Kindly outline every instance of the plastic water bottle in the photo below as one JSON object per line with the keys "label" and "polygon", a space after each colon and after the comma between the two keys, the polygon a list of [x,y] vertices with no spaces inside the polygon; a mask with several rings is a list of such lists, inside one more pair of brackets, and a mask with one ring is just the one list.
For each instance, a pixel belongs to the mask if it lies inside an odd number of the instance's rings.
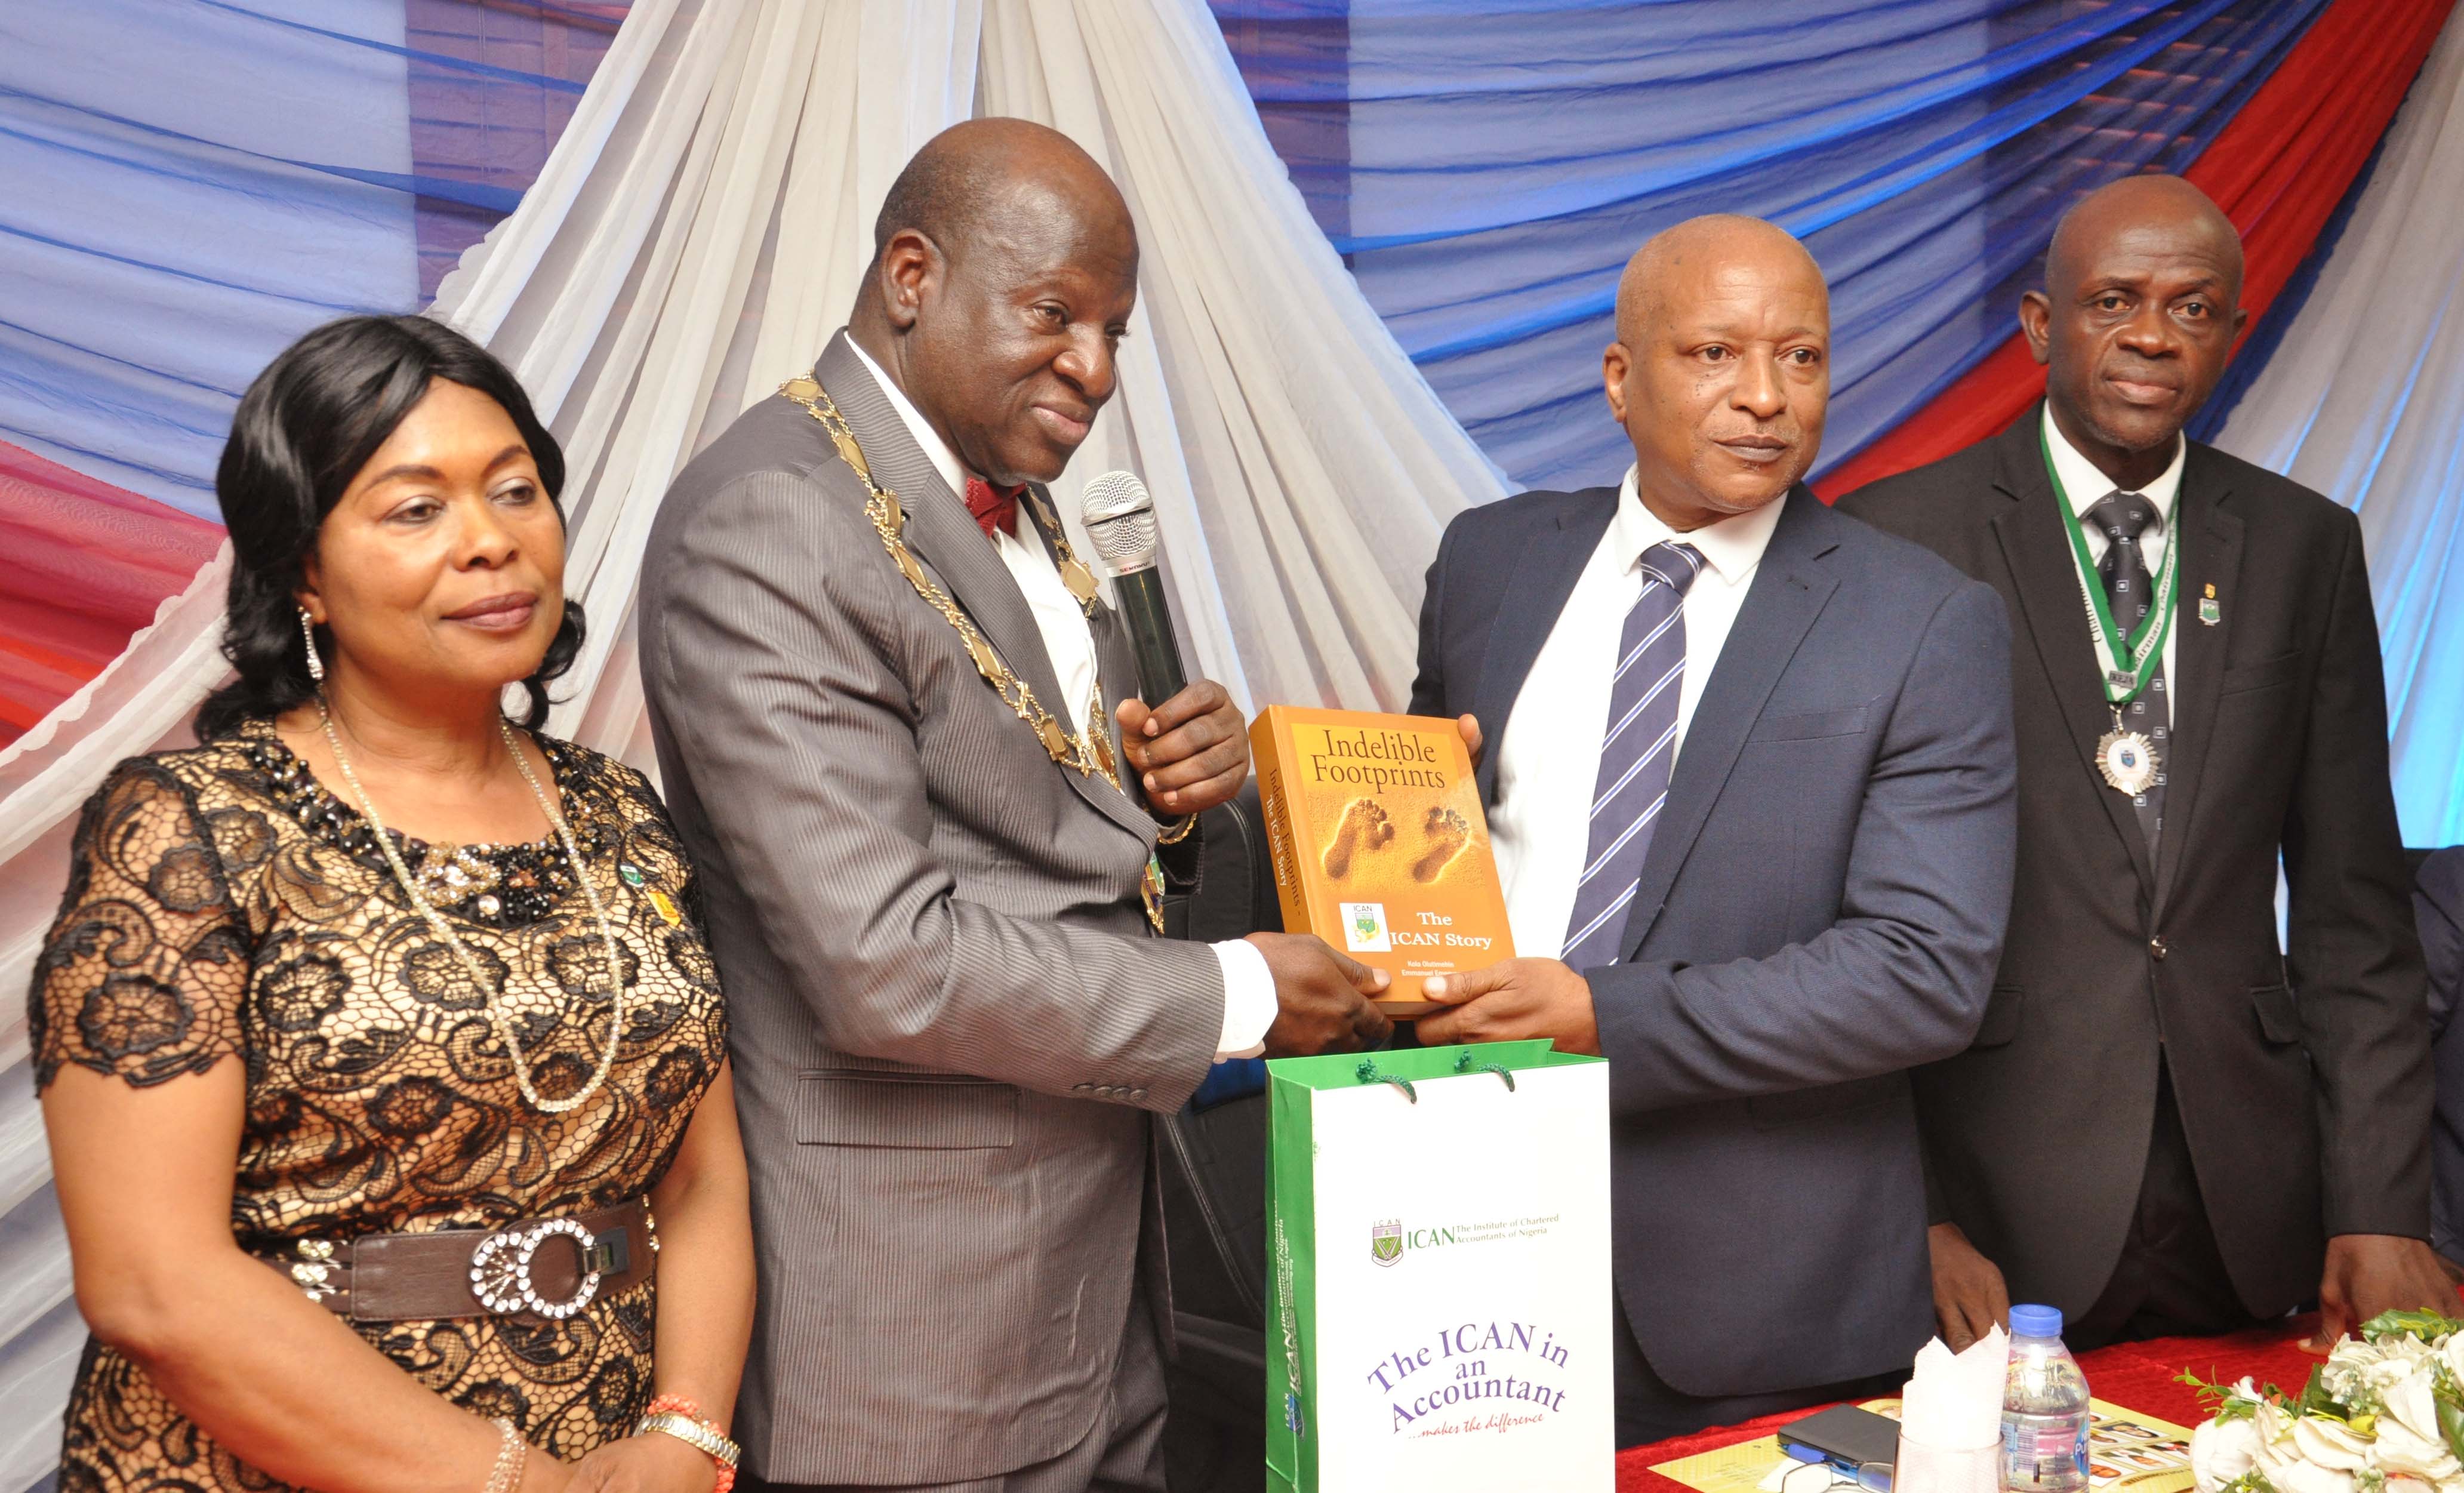
{"label": "plastic water bottle", "polygon": [[2062,1314],[2056,1306],[2023,1304],[2010,1307],[2011,1342],[2002,1426],[2002,1487],[2010,1493],[2081,1493],[2089,1486],[2088,1453],[2091,1413],[2089,1390],[2077,1363],[2061,1341]]}

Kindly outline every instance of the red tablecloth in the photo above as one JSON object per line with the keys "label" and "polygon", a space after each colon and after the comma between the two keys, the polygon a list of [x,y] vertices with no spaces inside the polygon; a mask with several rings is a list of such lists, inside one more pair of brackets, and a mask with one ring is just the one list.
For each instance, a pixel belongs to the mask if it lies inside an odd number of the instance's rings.
{"label": "red tablecloth", "polygon": [[[2204,1417],[2189,1388],[2174,1381],[2186,1369],[2211,1382],[2230,1382],[2244,1375],[2297,1390],[2318,1359],[2299,1349],[2298,1342],[2315,1328],[2315,1317],[2302,1317],[2284,1326],[2211,1338],[2168,1338],[2109,1347],[2080,1355],[2080,1365],[2095,1397],[2189,1428]],[[1669,1460],[1764,1436],[1812,1411],[1801,1410],[1621,1451],[1617,1461],[1618,1493],[1691,1493],[1678,1483],[1649,1470]]]}

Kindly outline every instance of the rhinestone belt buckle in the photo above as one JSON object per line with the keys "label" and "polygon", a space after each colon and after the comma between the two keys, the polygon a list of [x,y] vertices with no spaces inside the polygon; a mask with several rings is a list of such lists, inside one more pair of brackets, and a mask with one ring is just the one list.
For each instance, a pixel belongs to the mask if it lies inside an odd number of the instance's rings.
{"label": "rhinestone belt buckle", "polygon": [[[589,1231],[575,1219],[563,1219],[519,1225],[492,1234],[473,1249],[470,1272],[472,1289],[478,1302],[495,1314],[509,1315],[528,1311],[552,1321],[570,1317],[590,1304],[602,1281],[601,1255]],[[539,1296],[532,1279],[532,1266],[539,1245],[559,1234],[571,1239],[582,1256],[583,1274],[570,1299],[553,1304]]]}

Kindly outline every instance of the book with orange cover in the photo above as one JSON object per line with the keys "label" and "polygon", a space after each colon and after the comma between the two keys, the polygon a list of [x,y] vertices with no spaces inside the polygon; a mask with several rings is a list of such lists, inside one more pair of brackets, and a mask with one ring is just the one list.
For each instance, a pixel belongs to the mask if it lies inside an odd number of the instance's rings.
{"label": "book with orange cover", "polygon": [[1251,725],[1251,740],[1286,930],[1311,933],[1364,963],[1388,970],[1395,977],[1379,1005],[1391,1015],[1410,1018],[1429,1009],[1419,987],[1425,977],[1472,970],[1513,955],[1506,909],[1471,762],[1454,720],[1269,705]]}

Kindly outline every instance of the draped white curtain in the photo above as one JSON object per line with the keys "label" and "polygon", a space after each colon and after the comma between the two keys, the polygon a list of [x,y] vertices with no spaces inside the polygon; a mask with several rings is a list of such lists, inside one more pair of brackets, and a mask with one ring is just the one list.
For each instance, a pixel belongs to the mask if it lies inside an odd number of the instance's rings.
{"label": "draped white curtain", "polygon": [[[811,362],[852,301],[887,187],[914,149],[942,127],[977,114],[1027,117],[1066,130],[1111,170],[1131,200],[1142,240],[1141,300],[1122,353],[1120,390],[1057,491],[1073,524],[1077,484],[1107,469],[1137,471],[1155,495],[1177,616],[1191,662],[1243,698],[1400,709],[1409,689],[1421,569],[1452,514],[1503,493],[1503,479],[1434,397],[1360,296],[1284,176],[1203,0],[639,0],[523,205],[445,281],[433,310],[508,359],[568,451],[569,586],[588,609],[592,634],[552,729],[649,768],[651,755],[635,670],[632,603],[645,534],[672,474],[741,409]],[[76,807],[119,757],[185,739],[185,718],[223,669],[215,650],[227,558],[209,567],[108,672],[0,757],[0,988],[22,991],[65,876],[65,845]],[[58,1411],[81,1339],[33,1097],[22,1005],[0,999],[0,1491],[33,1485],[56,1458]]]}
{"label": "draped white curtain", "polygon": [[2386,666],[2395,784],[2407,845],[2433,846],[2464,842],[2464,232],[2457,231],[2464,194],[2464,19],[2451,19],[2387,137],[2375,171],[2305,306],[2218,436],[2219,445],[2255,463],[2285,473],[2356,510],[2364,532]]}

